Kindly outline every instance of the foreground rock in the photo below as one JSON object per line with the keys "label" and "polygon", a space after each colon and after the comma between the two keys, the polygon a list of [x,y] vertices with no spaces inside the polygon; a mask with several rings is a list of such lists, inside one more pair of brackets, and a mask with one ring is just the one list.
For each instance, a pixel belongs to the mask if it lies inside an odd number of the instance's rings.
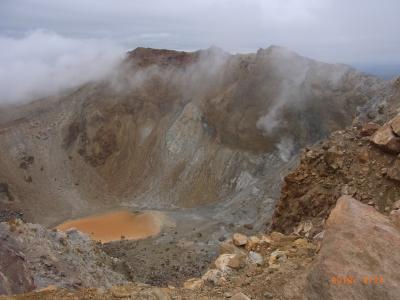
{"label": "foreground rock", "polygon": [[70,231],[65,234],[60,232],[48,230],[39,225],[27,224],[19,220],[0,223],[0,294],[10,294],[26,292],[36,289],[45,288],[52,285],[59,287],[71,288],[92,287],[109,287],[113,285],[126,282],[125,276],[113,270],[123,266],[100,250],[96,243],[77,231]]}
{"label": "foreground rock", "polygon": [[392,152],[397,154],[400,153],[400,115],[398,115],[392,119],[387,123],[376,131],[374,135],[372,136],[371,141],[376,145],[387,151]]}
{"label": "foreground rock", "polygon": [[371,141],[376,145],[387,151],[395,153],[400,153],[400,137],[399,137],[394,133],[390,124],[387,124],[381,128],[372,136]]}
{"label": "foreground rock", "polygon": [[389,219],[371,207],[360,202],[348,196],[343,196],[338,201],[327,222],[322,245],[320,252],[308,276],[306,292],[306,299],[399,299],[400,291],[400,274],[398,270],[400,263],[400,256],[397,251],[400,247],[400,232]]}

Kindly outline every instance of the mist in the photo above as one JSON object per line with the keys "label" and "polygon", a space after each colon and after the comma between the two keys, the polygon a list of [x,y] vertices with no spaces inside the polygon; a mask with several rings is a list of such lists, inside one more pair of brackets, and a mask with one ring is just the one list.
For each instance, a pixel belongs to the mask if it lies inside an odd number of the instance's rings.
{"label": "mist", "polygon": [[[172,1],[151,0],[147,1],[111,0],[96,1],[60,0],[1,0],[0,8],[0,103],[18,103],[53,94],[105,76],[118,62],[126,52],[139,46],[191,51],[217,46],[231,53],[248,53],[273,45],[284,46],[302,55],[325,62],[349,64],[388,79],[400,73],[400,37],[398,33],[400,2],[393,0],[382,2],[371,0],[364,1],[324,0],[206,0]],[[272,117],[278,111],[279,106],[270,112]]]}
{"label": "mist", "polygon": [[70,88],[76,87],[92,80],[98,80],[108,75],[121,60],[125,53],[122,47],[113,42],[102,39],[87,39],[67,38],[52,32],[38,30],[19,38],[7,37],[0,37],[0,85],[0,104],[20,103],[29,101],[38,98],[52,95]]}

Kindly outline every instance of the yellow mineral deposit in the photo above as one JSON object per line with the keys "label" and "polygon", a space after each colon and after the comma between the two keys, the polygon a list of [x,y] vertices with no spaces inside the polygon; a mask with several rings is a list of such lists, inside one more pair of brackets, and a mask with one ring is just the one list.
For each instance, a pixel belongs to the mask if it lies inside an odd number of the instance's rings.
{"label": "yellow mineral deposit", "polygon": [[91,236],[92,239],[100,241],[103,243],[125,239],[133,240],[146,238],[157,234],[161,231],[162,218],[161,214],[153,212],[148,212],[137,214],[127,211],[117,211],[104,214],[98,215],[67,221],[57,226],[56,228],[63,231],[74,228]]}

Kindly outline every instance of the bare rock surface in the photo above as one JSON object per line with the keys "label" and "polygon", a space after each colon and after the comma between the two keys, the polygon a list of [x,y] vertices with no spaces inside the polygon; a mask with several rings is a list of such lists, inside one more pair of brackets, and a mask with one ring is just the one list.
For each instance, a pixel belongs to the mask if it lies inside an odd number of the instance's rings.
{"label": "bare rock surface", "polygon": [[383,127],[376,131],[374,135],[372,136],[371,141],[376,145],[380,147],[381,147],[387,151],[395,153],[400,153],[400,137],[395,134],[390,124],[387,124],[383,126]]}
{"label": "bare rock surface", "polygon": [[235,233],[233,236],[233,241],[234,245],[239,246],[243,246],[247,244],[248,240],[247,236],[244,235],[239,233]]}
{"label": "bare rock surface", "polygon": [[35,289],[33,278],[31,272],[28,267],[25,256],[19,251],[15,245],[6,241],[2,241],[0,248],[0,295],[9,294],[14,294],[25,293]]}
{"label": "bare rock surface", "polygon": [[395,250],[400,248],[400,230],[393,225],[389,219],[368,205],[363,204],[349,196],[342,196],[338,201],[335,208],[330,215],[326,224],[324,237],[321,249],[308,276],[306,295],[306,299],[397,299],[400,292],[400,276],[398,269],[400,258]]}

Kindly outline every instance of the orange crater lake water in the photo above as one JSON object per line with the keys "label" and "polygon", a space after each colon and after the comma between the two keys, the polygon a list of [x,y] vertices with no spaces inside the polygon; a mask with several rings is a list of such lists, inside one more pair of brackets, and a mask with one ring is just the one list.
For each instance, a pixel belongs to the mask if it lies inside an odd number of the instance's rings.
{"label": "orange crater lake water", "polygon": [[119,211],[72,220],[67,221],[55,227],[62,231],[74,228],[91,236],[92,239],[100,241],[104,243],[124,239],[143,239],[158,234],[161,229],[161,223],[162,216],[158,213],[152,212],[148,212],[137,214],[127,211]]}

